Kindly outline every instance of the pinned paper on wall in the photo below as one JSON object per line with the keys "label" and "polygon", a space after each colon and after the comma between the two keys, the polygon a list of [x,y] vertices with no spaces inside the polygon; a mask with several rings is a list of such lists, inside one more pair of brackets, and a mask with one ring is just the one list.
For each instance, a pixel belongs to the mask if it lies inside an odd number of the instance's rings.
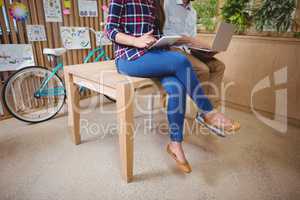
{"label": "pinned paper on wall", "polygon": [[4,44],[0,45],[0,71],[11,71],[20,69],[29,66],[33,66],[35,65],[33,53],[31,44]]}
{"label": "pinned paper on wall", "polygon": [[70,15],[71,13],[71,0],[64,0],[63,9],[63,14],[66,15]]}
{"label": "pinned paper on wall", "polygon": [[89,33],[89,29],[84,27],[60,27],[61,38],[62,40],[63,46],[67,49],[87,49],[91,48],[90,37]]}
{"label": "pinned paper on wall", "polygon": [[78,0],[79,16],[82,17],[97,17],[98,15],[98,13],[97,0]]}
{"label": "pinned paper on wall", "polygon": [[66,9],[70,9],[71,7],[71,0],[64,0],[64,8]]}
{"label": "pinned paper on wall", "polygon": [[98,31],[100,32],[96,32],[96,45],[98,46],[111,45],[112,43],[107,37],[105,33],[102,31]]}
{"label": "pinned paper on wall", "polygon": [[66,15],[70,15],[71,14],[70,9],[63,9],[63,14]]}
{"label": "pinned paper on wall", "polygon": [[28,12],[28,7],[23,3],[17,2],[13,2],[9,7],[9,14],[17,21],[24,21],[28,18],[29,10]]}
{"label": "pinned paper on wall", "polygon": [[29,41],[45,41],[47,40],[46,36],[45,29],[44,25],[26,25],[27,36]]}
{"label": "pinned paper on wall", "polygon": [[60,0],[43,0],[44,9],[45,17],[46,22],[62,22],[62,14]]}

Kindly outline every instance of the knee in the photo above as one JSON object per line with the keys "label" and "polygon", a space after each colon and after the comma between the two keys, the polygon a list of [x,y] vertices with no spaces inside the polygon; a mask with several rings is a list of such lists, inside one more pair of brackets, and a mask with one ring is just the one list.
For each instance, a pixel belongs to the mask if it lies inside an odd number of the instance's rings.
{"label": "knee", "polygon": [[186,94],[186,90],[181,83],[177,82],[175,82],[171,81],[173,82],[168,82],[164,84],[163,85],[165,89],[169,96],[185,96]]}
{"label": "knee", "polygon": [[166,77],[160,80],[163,87],[166,92],[170,95],[179,95],[179,96],[187,94],[186,93],[186,88],[184,86],[177,78],[173,77]]}
{"label": "knee", "polygon": [[177,67],[184,68],[182,67],[188,68],[192,68],[192,64],[191,63],[187,57],[181,53],[175,52],[176,54]]}
{"label": "knee", "polygon": [[[202,64],[202,65],[196,68],[195,70],[197,74],[198,76],[199,74],[198,79],[199,77],[201,81],[208,81],[206,80],[208,79],[210,75],[210,71],[209,67],[205,64]],[[205,77],[204,80],[201,78],[204,77]]]}
{"label": "knee", "polygon": [[219,73],[224,73],[225,71],[226,66],[225,65],[222,61],[218,60],[214,61],[217,63],[215,63],[216,67],[216,71],[221,72]]}

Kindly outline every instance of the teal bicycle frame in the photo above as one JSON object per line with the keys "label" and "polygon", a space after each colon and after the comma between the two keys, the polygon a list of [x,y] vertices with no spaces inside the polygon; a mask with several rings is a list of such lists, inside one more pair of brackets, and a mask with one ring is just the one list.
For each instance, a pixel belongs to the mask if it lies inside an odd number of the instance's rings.
{"label": "teal bicycle frame", "polygon": [[[63,63],[61,62],[59,62],[51,72],[50,76],[44,78],[44,79],[41,85],[37,91],[35,92],[34,96],[40,98],[38,97],[57,96],[65,95],[65,87],[49,88],[47,88],[49,82],[53,77],[59,70],[63,69]],[[84,63],[88,63],[94,55],[96,55],[97,52],[99,52],[98,56],[95,58],[94,62],[98,62],[102,59],[106,61],[107,60],[109,60],[109,58],[106,54],[105,51],[101,46],[90,51],[84,60],[83,64]],[[81,93],[84,89],[84,87],[80,87],[80,91]],[[61,61],[61,59],[57,59],[59,60]]]}

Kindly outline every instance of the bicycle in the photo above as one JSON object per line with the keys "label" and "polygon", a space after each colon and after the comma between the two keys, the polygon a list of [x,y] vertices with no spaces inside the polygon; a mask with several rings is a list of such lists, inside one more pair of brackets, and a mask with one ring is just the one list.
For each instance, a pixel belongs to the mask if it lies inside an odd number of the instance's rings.
{"label": "bicycle", "polygon": [[[5,82],[2,95],[4,104],[9,113],[14,117],[22,121],[32,123],[37,123],[46,121],[57,115],[64,106],[66,99],[66,92],[64,83],[62,79],[58,74],[59,71],[63,70],[63,62],[61,56],[66,52],[66,48],[55,48],[57,49],[43,48],[43,54],[47,55],[47,57],[51,64],[51,66],[56,66],[51,70],[41,66],[28,66],[17,71]],[[94,62],[98,62],[101,60],[110,60],[101,44],[100,46],[90,51],[84,59],[84,63],[88,63],[94,55],[96,57]],[[115,101],[106,95],[105,97],[112,101]],[[80,91],[84,90],[84,88],[80,87]],[[91,31],[95,32],[92,28]]]}

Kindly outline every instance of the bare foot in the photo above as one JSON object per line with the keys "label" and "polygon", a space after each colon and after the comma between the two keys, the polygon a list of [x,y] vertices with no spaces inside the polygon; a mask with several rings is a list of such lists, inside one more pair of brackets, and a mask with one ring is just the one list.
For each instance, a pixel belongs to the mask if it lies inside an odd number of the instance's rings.
{"label": "bare foot", "polygon": [[182,143],[178,142],[171,142],[170,145],[170,150],[173,151],[171,152],[175,154],[178,161],[182,163],[186,163],[187,161],[182,147]]}
{"label": "bare foot", "polygon": [[225,116],[223,113],[219,112],[214,112],[214,111],[206,114],[204,120],[205,118],[206,123],[207,123],[216,127],[221,128],[226,130],[231,129],[233,125],[233,121]]}

